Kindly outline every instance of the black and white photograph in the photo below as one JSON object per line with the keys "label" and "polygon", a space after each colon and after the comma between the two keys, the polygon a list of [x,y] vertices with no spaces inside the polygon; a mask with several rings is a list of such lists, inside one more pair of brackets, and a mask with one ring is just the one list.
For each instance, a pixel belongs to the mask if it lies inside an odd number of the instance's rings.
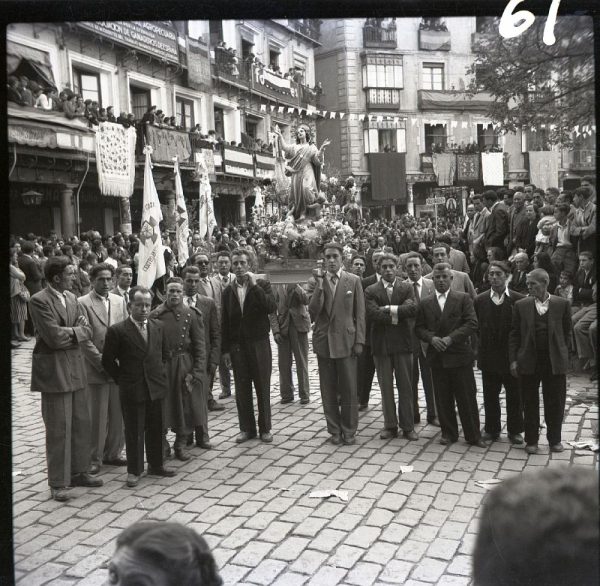
{"label": "black and white photograph", "polygon": [[6,459],[2,478],[8,490],[0,584],[72,586],[385,586],[588,586],[600,582],[596,185],[596,54],[600,29],[597,8],[510,0],[440,13],[437,6],[396,5],[316,11],[249,10],[189,8],[123,13],[66,11],[6,23],[6,84],[5,221],[10,273],[7,325]]}

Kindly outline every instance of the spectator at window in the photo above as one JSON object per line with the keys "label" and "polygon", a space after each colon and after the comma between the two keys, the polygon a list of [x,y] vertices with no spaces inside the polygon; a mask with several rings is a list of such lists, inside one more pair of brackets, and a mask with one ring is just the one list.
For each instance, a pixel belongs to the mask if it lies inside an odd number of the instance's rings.
{"label": "spectator at window", "polygon": [[107,117],[107,121],[115,123],[116,121],[114,114],[113,106],[108,106],[106,110]]}
{"label": "spectator at window", "polygon": [[14,76],[9,76],[7,86],[7,101],[23,105],[23,101],[19,89],[19,79]]}
{"label": "spectator at window", "polygon": [[22,105],[33,107],[34,105],[34,99],[33,94],[29,86],[30,84],[29,79],[25,76],[20,77],[20,92],[22,103]]}
{"label": "spectator at window", "polygon": [[152,105],[146,112],[142,118],[141,123],[144,124],[154,125],[156,122],[156,106]]}
{"label": "spectator at window", "polygon": [[48,111],[52,110],[52,104],[44,90],[41,88],[37,88],[33,94],[35,100],[34,105],[35,109],[36,108]]}

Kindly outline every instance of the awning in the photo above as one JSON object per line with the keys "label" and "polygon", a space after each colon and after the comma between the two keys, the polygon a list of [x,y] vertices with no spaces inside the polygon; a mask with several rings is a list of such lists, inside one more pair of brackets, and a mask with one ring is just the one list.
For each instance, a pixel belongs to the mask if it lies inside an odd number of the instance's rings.
{"label": "awning", "polygon": [[393,200],[397,203],[406,203],[407,199],[406,178],[406,170],[405,153],[393,153],[371,153],[368,155],[371,178],[371,197],[373,201],[389,200]]}
{"label": "awning", "polygon": [[48,53],[43,51],[32,48],[13,41],[7,41],[7,75],[25,76],[45,87],[56,87]]}
{"label": "awning", "polygon": [[487,110],[493,102],[492,95],[483,91],[472,96],[463,91],[435,91],[419,90],[419,107],[423,110],[458,110],[462,111],[469,110]]}

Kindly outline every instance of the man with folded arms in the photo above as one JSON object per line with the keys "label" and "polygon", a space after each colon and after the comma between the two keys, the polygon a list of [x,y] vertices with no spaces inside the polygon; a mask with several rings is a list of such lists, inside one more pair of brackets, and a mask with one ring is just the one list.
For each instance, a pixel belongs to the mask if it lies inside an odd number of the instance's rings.
{"label": "man with folded arms", "polygon": [[[412,286],[401,281],[396,275],[397,259],[393,254],[384,253],[379,260],[379,270],[382,277],[380,281],[370,286],[365,290],[366,308],[367,315],[372,326],[370,331],[372,351],[381,391],[384,420],[384,428],[379,435],[382,440],[398,436],[398,426],[402,429],[404,438],[413,441],[419,439],[414,430],[414,422],[412,388],[412,340],[408,318],[416,316],[416,307]],[[396,405],[394,395],[394,373],[398,395],[398,414],[396,417]]]}
{"label": "man with folded arms", "polygon": [[166,396],[168,383],[163,352],[163,331],[160,322],[149,318],[152,300],[152,292],[147,288],[136,286],[131,289],[128,307],[130,314],[129,318],[108,328],[102,358],[102,365],[119,386],[121,404],[125,429],[125,440],[127,460],[127,486],[136,487],[144,471],[144,444],[146,449],[149,476],[175,477],[175,470],[164,467],[162,446],[163,436],[163,401]]}

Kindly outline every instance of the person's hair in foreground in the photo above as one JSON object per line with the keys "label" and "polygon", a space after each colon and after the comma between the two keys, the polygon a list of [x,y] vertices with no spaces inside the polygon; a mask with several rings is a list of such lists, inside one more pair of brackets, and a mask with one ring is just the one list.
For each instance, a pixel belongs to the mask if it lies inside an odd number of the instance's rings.
{"label": "person's hair in foreground", "polygon": [[135,580],[143,576],[148,580],[148,586],[220,586],[224,583],[218,573],[214,558],[205,540],[192,529],[177,523],[142,521],[134,524],[124,530],[117,539],[115,554],[109,565],[109,578],[107,583],[122,586],[139,582]]}
{"label": "person's hair in foreground", "polygon": [[599,509],[598,472],[591,469],[572,467],[545,469],[538,473],[528,473],[511,477],[490,492],[484,500],[473,558],[473,576],[475,586],[543,586],[598,585],[600,578],[598,549],[599,545]]}

